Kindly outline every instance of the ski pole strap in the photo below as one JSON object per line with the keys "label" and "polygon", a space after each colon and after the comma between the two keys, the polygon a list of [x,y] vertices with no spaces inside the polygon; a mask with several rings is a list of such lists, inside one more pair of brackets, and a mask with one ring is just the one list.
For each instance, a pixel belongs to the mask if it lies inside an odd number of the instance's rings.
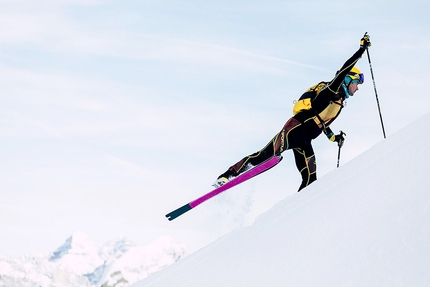
{"label": "ski pole strap", "polygon": [[317,115],[316,113],[316,116],[323,128],[324,133],[327,135],[328,131],[327,133],[327,129],[325,123],[321,118],[318,113]]}

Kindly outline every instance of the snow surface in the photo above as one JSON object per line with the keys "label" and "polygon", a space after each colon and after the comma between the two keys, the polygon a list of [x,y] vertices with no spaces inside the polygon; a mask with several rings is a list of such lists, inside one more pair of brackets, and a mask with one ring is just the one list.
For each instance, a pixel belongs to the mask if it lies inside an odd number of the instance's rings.
{"label": "snow surface", "polygon": [[29,255],[14,257],[0,256],[0,287],[7,287],[87,287],[91,286],[116,287],[125,287],[175,262],[185,255],[185,245],[176,242],[171,236],[163,236],[144,246],[138,246],[129,240],[123,237],[102,245],[95,244],[84,232],[77,231],[61,246],[52,253]]}
{"label": "snow surface", "polygon": [[185,286],[225,287],[300,286],[430,286],[430,189],[427,181],[429,174],[430,113],[372,148],[340,168],[326,175],[301,192],[287,198],[259,217],[252,226],[238,229],[202,249],[137,283],[132,287]]}

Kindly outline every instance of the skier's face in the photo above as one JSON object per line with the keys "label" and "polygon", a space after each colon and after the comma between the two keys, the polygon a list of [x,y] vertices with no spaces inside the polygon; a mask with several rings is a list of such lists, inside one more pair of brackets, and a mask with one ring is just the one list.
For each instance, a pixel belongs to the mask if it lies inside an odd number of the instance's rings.
{"label": "skier's face", "polygon": [[356,82],[351,82],[348,88],[349,95],[352,96],[356,93],[355,92],[359,90],[358,85],[358,83]]}

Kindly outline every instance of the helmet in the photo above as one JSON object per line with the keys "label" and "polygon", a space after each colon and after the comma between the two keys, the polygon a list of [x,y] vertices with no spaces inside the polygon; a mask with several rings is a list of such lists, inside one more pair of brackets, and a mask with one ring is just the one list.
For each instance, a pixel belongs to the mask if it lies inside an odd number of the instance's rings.
{"label": "helmet", "polygon": [[358,68],[354,67],[350,70],[345,78],[344,82],[348,85],[349,84],[352,82],[356,82],[360,84],[363,84],[364,82],[364,74],[360,72],[360,71]]}

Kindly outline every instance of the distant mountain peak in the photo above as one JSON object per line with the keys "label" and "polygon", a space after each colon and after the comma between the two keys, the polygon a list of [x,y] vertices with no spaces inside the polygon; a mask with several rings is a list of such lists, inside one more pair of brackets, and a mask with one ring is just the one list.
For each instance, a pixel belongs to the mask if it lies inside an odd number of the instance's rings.
{"label": "distant mountain peak", "polygon": [[132,247],[137,245],[134,242],[123,236],[121,236],[115,240],[110,241],[101,247],[100,252],[100,256],[101,256],[106,260],[112,259],[116,259],[120,257],[125,253]]}
{"label": "distant mountain peak", "polygon": [[99,246],[92,241],[83,231],[77,231],[72,234],[72,236],[67,239],[63,245],[59,247],[56,251],[54,251],[49,261],[55,261],[60,259],[67,254],[73,254],[77,255],[81,254],[82,255],[90,253],[98,252]]}
{"label": "distant mountain peak", "polygon": [[91,286],[96,287],[125,287],[177,261],[186,254],[186,247],[169,236],[162,236],[145,245],[139,246],[125,237],[121,236],[102,245],[95,244],[83,231],[76,231],[63,244],[52,253],[47,253],[39,255],[27,255],[16,258],[4,256],[0,256],[0,286],[49,286],[66,287],[70,286],[81,287]]}

